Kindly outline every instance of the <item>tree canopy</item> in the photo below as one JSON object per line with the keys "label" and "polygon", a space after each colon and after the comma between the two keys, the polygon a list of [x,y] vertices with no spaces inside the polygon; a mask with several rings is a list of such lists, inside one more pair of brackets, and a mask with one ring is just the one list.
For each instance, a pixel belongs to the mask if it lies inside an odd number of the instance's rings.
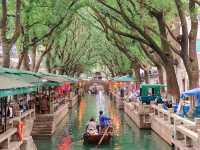
{"label": "tree canopy", "polygon": [[[19,61],[15,67],[19,69],[21,68],[37,72],[44,66],[50,72],[52,72],[74,76],[78,76],[82,73],[90,72],[98,66],[109,72],[111,76],[122,75],[134,71],[138,81],[141,81],[140,69],[142,69],[147,74],[149,69],[153,66],[157,67],[160,83],[164,82],[163,77],[165,73],[168,92],[177,97],[179,96],[180,92],[177,80],[175,66],[179,63],[183,62],[185,68],[188,76],[190,88],[194,88],[198,86],[199,82],[199,68],[196,50],[196,42],[198,27],[199,0],[167,0],[163,1],[157,0],[62,0],[57,1],[53,0],[28,0],[24,1],[20,0],[1,0],[0,11],[1,18],[0,22],[1,28],[1,43],[3,51],[3,60],[2,65],[5,67],[10,67],[10,53],[13,46],[17,46]],[[191,24],[191,28],[187,25]]]}

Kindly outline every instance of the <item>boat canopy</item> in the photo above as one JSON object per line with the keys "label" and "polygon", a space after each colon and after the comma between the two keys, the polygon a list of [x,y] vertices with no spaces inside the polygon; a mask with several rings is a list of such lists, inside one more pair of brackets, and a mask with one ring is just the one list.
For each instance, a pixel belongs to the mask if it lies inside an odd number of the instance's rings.
{"label": "boat canopy", "polygon": [[150,88],[157,88],[166,87],[166,85],[160,84],[141,84],[140,87],[143,88],[141,87]]}
{"label": "boat canopy", "polygon": [[165,85],[161,84],[141,84],[140,87],[140,95],[143,96],[148,96],[149,91],[151,88],[151,91],[152,95],[156,96],[160,96],[160,89],[166,87]]}
{"label": "boat canopy", "polygon": [[122,82],[131,82],[136,80],[135,77],[129,75],[125,75],[127,76],[115,77],[112,79],[113,81]]}
{"label": "boat canopy", "polygon": [[183,99],[187,97],[193,96],[196,97],[198,107],[199,105],[200,107],[200,88],[194,88],[196,89],[189,90],[181,93],[181,94],[180,98]]}

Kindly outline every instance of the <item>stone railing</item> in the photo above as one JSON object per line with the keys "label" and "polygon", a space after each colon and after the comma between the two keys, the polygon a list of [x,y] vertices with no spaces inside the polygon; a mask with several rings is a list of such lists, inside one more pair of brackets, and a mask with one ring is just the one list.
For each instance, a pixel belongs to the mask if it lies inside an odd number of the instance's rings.
{"label": "stone railing", "polygon": [[187,119],[177,116],[173,118],[175,119],[174,126],[174,135],[173,142],[176,149],[180,149],[180,150],[184,149],[191,150],[199,150],[200,144],[200,118],[196,118],[194,122]]}
{"label": "stone railing", "polygon": [[164,139],[167,143],[171,145],[172,143],[173,127],[174,122],[172,110],[170,107],[168,110],[165,110],[162,106],[162,104],[154,105],[156,104],[151,104],[151,106],[153,113],[151,115],[151,129],[153,130]]}
{"label": "stone railing", "polygon": [[68,105],[70,109],[71,108],[78,102],[78,95],[74,95],[73,97],[70,97],[68,103],[69,101]]}
{"label": "stone railing", "polygon": [[[168,142],[168,143],[173,144],[176,150],[199,150],[200,144],[200,117],[198,120],[196,117],[195,121],[192,121],[185,118],[183,118],[173,113],[171,109],[166,110],[162,108],[162,105],[158,104],[160,105],[153,105],[151,106],[154,111],[152,118],[152,122],[151,126],[153,130],[157,132],[160,136]],[[159,124],[160,128],[162,128],[163,129],[161,130],[158,129],[157,124]],[[166,131],[162,133],[162,131],[163,130]]]}
{"label": "stone railing", "polygon": [[151,106],[153,113],[153,115],[159,118],[169,124],[169,125],[173,125],[174,123],[174,117],[173,110],[172,108],[168,108],[168,110],[165,110],[162,106],[162,104],[157,104],[159,105],[152,104]]}
{"label": "stone railing", "polygon": [[5,132],[1,134],[0,135],[0,149],[8,149],[6,150],[15,149],[19,149],[19,148],[21,144],[17,138],[17,129],[15,128],[11,128],[9,129]]}
{"label": "stone railing", "polygon": [[150,113],[151,115],[152,110],[150,105],[142,104],[142,103],[138,101],[130,102],[126,102],[126,100],[124,103],[124,107],[125,111],[132,120],[136,123],[139,128],[150,128],[150,124],[151,120]]}
{"label": "stone railing", "polygon": [[26,123],[27,120],[34,120],[35,118],[35,110],[33,109],[31,109],[25,112],[20,112],[16,113],[19,114],[15,117],[7,120],[7,130],[1,134],[0,135],[0,149],[19,149],[19,148],[21,144],[18,139],[17,136],[17,126],[20,120],[21,120]]}
{"label": "stone railing", "polygon": [[34,109],[30,109],[25,112],[22,112],[18,111],[17,114],[17,116],[13,118],[8,119],[7,122],[7,129],[9,129],[15,127],[16,127],[16,126],[21,119],[24,123],[26,120],[31,120],[29,119],[34,120],[35,118],[35,110]]}
{"label": "stone railing", "polygon": [[19,116],[19,117],[21,120],[30,119],[35,119],[35,110],[34,109],[30,109],[25,112],[21,112]]}
{"label": "stone railing", "polygon": [[139,101],[130,102],[132,103],[133,110],[136,112],[140,114],[148,114],[152,112],[151,106],[146,104],[141,104],[143,103]]}

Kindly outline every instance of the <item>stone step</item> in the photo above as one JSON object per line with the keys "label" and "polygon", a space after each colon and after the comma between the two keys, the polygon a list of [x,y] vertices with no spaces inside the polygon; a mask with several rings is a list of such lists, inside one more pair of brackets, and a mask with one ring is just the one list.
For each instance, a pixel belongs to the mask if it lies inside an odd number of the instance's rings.
{"label": "stone step", "polygon": [[53,131],[49,130],[33,130],[32,133],[51,133]]}
{"label": "stone step", "polygon": [[51,133],[51,130],[32,130],[32,134],[35,133]]}
{"label": "stone step", "polygon": [[36,117],[35,122],[47,122],[45,121],[49,122],[54,120],[54,118],[45,118],[41,117],[43,118],[37,118]]}
{"label": "stone step", "polygon": [[50,131],[46,132],[48,131],[44,132],[45,131],[41,132],[33,131],[32,132],[31,134],[33,135],[37,135],[40,134],[38,135],[43,134],[52,134],[52,132]]}
{"label": "stone step", "polygon": [[51,134],[42,134],[38,133],[36,134],[32,134],[33,137],[49,137],[53,135]]}
{"label": "stone step", "polygon": [[53,126],[52,122],[50,125],[50,123],[46,124],[47,123],[43,124],[45,123],[34,123],[33,127],[52,127]]}
{"label": "stone step", "polygon": [[51,131],[53,129],[51,128],[33,128],[32,131],[42,131],[40,132],[45,131]]}

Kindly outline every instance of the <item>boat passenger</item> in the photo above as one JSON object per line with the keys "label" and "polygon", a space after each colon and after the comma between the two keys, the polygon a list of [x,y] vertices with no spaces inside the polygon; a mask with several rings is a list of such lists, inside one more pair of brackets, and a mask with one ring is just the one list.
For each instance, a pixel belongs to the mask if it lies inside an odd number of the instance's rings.
{"label": "boat passenger", "polygon": [[103,116],[103,111],[99,111],[99,122],[101,129],[102,129],[106,127],[110,124],[111,119],[108,117],[104,115]]}
{"label": "boat passenger", "polygon": [[86,132],[91,135],[95,135],[98,134],[97,127],[97,125],[95,119],[92,117],[89,121],[87,127],[86,128]]}

